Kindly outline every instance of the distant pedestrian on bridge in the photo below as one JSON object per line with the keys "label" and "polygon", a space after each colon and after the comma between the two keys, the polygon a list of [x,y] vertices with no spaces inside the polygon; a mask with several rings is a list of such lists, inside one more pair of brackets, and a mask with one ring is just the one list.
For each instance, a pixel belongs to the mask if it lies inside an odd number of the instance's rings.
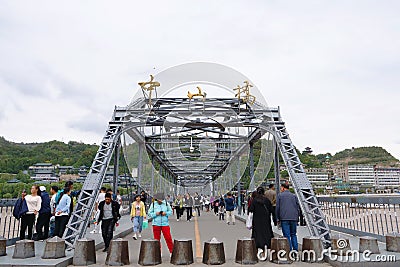
{"label": "distant pedestrian on bridge", "polygon": [[196,214],[199,218],[200,216],[200,209],[202,205],[202,197],[196,192],[193,198],[194,200],[194,207],[197,214]]}
{"label": "distant pedestrian on bridge", "polygon": [[274,184],[270,184],[268,189],[265,194],[268,199],[269,199],[271,203],[273,208],[272,217],[274,225],[277,226],[276,213],[276,193]]}
{"label": "distant pedestrian on bridge", "polygon": [[145,205],[144,204],[141,200],[141,196],[140,195],[136,195],[135,200],[132,204],[131,212],[130,217],[131,215],[131,220],[133,223],[133,233],[134,231],[133,239],[141,238],[141,236],[143,221],[146,217]]}
{"label": "distant pedestrian on bridge", "polygon": [[234,213],[235,205],[235,200],[233,197],[231,192],[228,192],[227,195],[228,196],[224,199],[226,212],[226,220],[228,225],[232,224],[235,225],[235,217]]}
{"label": "distant pedestrian on bridge", "polygon": [[265,197],[265,189],[262,187],[258,187],[254,194],[248,211],[253,213],[252,230],[252,235],[251,237],[255,239],[256,244],[256,248],[264,250],[265,246],[271,249],[271,240],[273,237],[273,233],[271,223],[271,214],[273,210],[272,205],[268,198]]}
{"label": "distant pedestrian on bridge", "polygon": [[162,232],[166,242],[170,253],[172,253],[173,249],[173,243],[170,230],[169,221],[168,217],[172,215],[172,209],[169,204],[165,201],[163,193],[156,193],[154,196],[154,202],[150,206],[148,212],[149,217],[153,218],[152,224],[154,239],[161,240],[161,234]]}
{"label": "distant pedestrian on bridge", "polygon": [[182,195],[178,194],[178,196],[176,198],[174,202],[174,206],[176,211],[177,220],[178,222],[183,214],[183,208],[184,210],[183,205],[184,203],[183,202]]}
{"label": "distant pedestrian on bridge", "polygon": [[298,251],[297,230],[297,224],[299,217],[299,205],[298,198],[294,194],[289,191],[289,185],[284,182],[281,186],[281,193],[277,197],[276,212],[278,225],[280,224],[282,228],[282,232],[284,236],[289,240],[290,250],[294,250]]}

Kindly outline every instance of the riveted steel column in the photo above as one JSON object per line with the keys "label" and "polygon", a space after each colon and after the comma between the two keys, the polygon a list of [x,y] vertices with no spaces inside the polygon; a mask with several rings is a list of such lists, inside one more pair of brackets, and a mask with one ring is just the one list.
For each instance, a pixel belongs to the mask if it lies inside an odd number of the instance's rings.
{"label": "riveted steel column", "polygon": [[151,194],[153,197],[155,193],[154,190],[154,156],[151,156]]}
{"label": "riveted steel column", "polygon": [[[143,150],[144,144],[140,143],[138,143],[138,148],[139,152],[138,159],[138,163],[137,180],[137,185],[138,183],[137,190],[138,192],[136,193],[140,193],[139,191],[139,188],[142,188],[141,182],[143,167]],[[143,189],[140,190],[141,192]]]}
{"label": "riveted steel column", "polygon": [[240,166],[240,157],[237,157],[238,162],[237,163],[237,182],[238,198],[238,214],[241,215],[242,208],[241,207],[241,183]]}
{"label": "riveted steel column", "polygon": [[114,152],[114,161],[113,180],[113,193],[116,194],[118,189],[118,181],[119,171],[119,167],[120,149],[121,141],[120,137],[116,143],[116,144]]}
{"label": "riveted steel column", "polygon": [[274,138],[274,170],[275,182],[275,186],[276,194],[278,195],[280,192],[280,173],[279,156],[279,150],[277,142],[276,142]]}
{"label": "riveted steel column", "polygon": [[250,142],[250,157],[249,162],[250,166],[249,166],[250,182],[249,188],[252,192],[253,191],[255,190],[254,177],[254,143],[252,142]]}

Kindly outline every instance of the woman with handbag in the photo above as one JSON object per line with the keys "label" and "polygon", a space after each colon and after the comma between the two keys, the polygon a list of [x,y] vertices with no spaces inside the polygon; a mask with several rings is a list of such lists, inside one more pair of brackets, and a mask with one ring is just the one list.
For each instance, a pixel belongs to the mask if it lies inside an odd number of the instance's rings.
{"label": "woman with handbag", "polygon": [[131,220],[133,223],[133,233],[134,231],[133,239],[137,240],[137,238],[141,238],[141,234],[143,225],[143,220],[146,219],[146,215],[145,206],[143,202],[141,200],[141,195],[135,195],[135,200],[132,204],[131,212],[130,217],[131,215]]}
{"label": "woman with handbag", "polygon": [[249,208],[249,212],[253,212],[252,227],[252,235],[251,237],[255,239],[256,247],[263,250],[266,245],[269,249],[271,246],[271,240],[273,237],[273,233],[271,223],[271,214],[273,211],[272,205],[268,198],[265,197],[265,191],[263,187],[258,187],[254,197]]}

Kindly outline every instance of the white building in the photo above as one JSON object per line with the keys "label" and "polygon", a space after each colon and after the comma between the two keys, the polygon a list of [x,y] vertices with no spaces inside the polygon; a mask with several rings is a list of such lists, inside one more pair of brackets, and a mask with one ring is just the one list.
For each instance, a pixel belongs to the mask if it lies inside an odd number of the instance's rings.
{"label": "white building", "polygon": [[329,181],[329,173],[327,169],[325,168],[310,168],[305,170],[308,179],[312,184],[319,183],[328,183]]}
{"label": "white building", "polygon": [[356,183],[366,185],[375,185],[375,177],[374,166],[372,165],[349,165],[348,168],[348,178],[350,183]]}
{"label": "white building", "polygon": [[395,187],[399,187],[400,185],[400,168],[382,167],[375,167],[374,172],[375,170],[375,184],[376,186]]}

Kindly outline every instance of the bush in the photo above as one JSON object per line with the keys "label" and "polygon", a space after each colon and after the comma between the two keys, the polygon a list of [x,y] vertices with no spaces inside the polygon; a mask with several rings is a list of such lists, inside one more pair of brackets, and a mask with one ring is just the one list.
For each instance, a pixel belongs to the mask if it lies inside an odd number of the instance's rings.
{"label": "bush", "polygon": [[10,193],[6,193],[1,197],[7,199],[13,198],[13,195]]}

